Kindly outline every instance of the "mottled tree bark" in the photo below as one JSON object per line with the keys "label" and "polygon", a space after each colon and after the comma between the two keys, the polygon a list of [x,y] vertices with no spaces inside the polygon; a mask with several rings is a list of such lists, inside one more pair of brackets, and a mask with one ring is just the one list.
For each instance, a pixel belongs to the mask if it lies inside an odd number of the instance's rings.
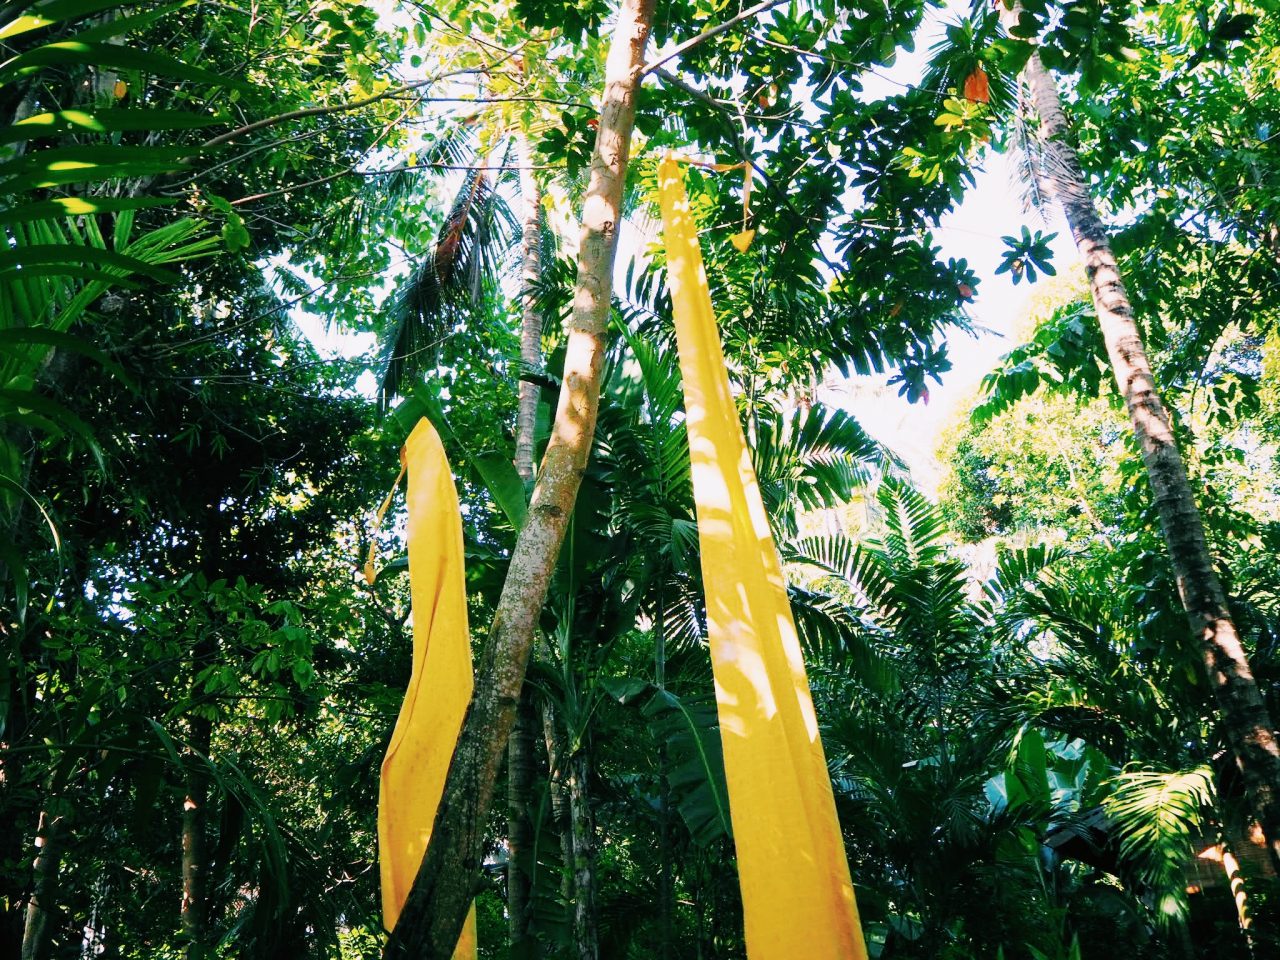
{"label": "mottled tree bark", "polygon": [[1054,80],[1034,52],[1023,72],[1040,122],[1039,137],[1056,176],[1042,185],[1062,206],[1088,275],[1093,302],[1118,387],[1123,396],[1146,469],[1167,550],[1187,619],[1197,639],[1224,733],[1243,778],[1250,810],[1265,834],[1273,864],[1280,870],[1280,746],[1218,579],[1186,470],[1155,380],[1105,228],[1097,212],[1075,148]]}
{"label": "mottled tree bark", "polygon": [[651,27],[654,0],[622,0],[606,66],[603,104],[583,213],[577,280],[558,409],[525,525],[519,535],[480,664],[473,699],[456,748],[428,849],[386,950],[387,957],[420,960],[446,960],[451,956],[471,901],[482,858],[485,826],[492,806],[496,778],[512,727],[537,623],[590,452],[597,417],[606,326],[611,303],[612,273],[640,72]]}
{"label": "mottled tree bark", "polygon": [[584,744],[570,757],[568,782],[573,856],[573,922],[575,946],[579,960],[597,960],[599,952],[596,907],[595,846],[595,820],[590,798],[589,781],[591,766],[590,755]]}

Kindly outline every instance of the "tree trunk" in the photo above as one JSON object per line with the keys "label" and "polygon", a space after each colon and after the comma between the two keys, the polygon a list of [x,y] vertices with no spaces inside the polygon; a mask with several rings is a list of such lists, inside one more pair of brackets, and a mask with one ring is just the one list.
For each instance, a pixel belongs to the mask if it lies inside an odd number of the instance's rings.
{"label": "tree trunk", "polygon": [[564,787],[565,777],[565,750],[558,732],[555,710],[552,703],[544,699],[541,705],[541,713],[548,760],[549,782],[552,816],[561,852],[564,868],[561,874],[560,894],[566,905],[572,901],[572,869],[574,861],[568,801]]}
{"label": "tree trunk", "polygon": [[527,379],[528,372],[541,367],[541,319],[536,306],[535,285],[541,271],[540,256],[541,231],[540,227],[541,199],[537,182],[532,169],[533,157],[527,137],[522,129],[515,136],[520,176],[523,224],[521,249],[522,283],[520,296],[522,309],[519,399],[514,463],[521,478],[527,482],[534,478],[534,433],[538,401],[539,385]]}
{"label": "tree trunk", "polygon": [[530,817],[532,783],[534,776],[534,743],[535,711],[530,688],[527,684],[521,694],[514,727],[508,746],[508,850],[507,877],[508,916],[511,945],[515,946],[526,938],[530,931],[530,899],[531,893],[530,870],[535,856],[533,826]]}
{"label": "tree trunk", "polygon": [[1183,607],[1199,644],[1224,733],[1243,778],[1250,811],[1264,831],[1273,865],[1280,871],[1280,748],[1264,701],[1256,683],[1214,567],[1201,519],[1176,442],[1103,224],[1094,206],[1053,78],[1033,52],[1024,72],[1040,122],[1039,137],[1056,173],[1052,183],[1043,184],[1048,194],[1060,200],[1088,275],[1096,312],[1116,379],[1140,447]]}
{"label": "tree trunk", "polygon": [[[521,479],[528,483],[534,478],[534,433],[538,400],[538,385],[526,379],[528,372],[541,366],[541,320],[537,311],[534,285],[540,273],[540,195],[532,167],[532,153],[527,136],[521,128],[514,136],[520,173],[520,189],[523,209],[521,306],[522,310],[519,397],[514,463]],[[508,915],[512,946],[524,940],[530,932],[531,859],[537,855],[533,847],[533,826],[530,819],[534,740],[535,712],[530,690],[526,684],[521,693],[514,729],[508,745],[508,833],[509,855],[507,873]]]}
{"label": "tree trunk", "polygon": [[[208,856],[206,834],[207,808],[207,786],[204,776],[192,768],[203,762],[201,758],[189,755],[185,781],[181,824],[182,894],[180,913],[181,927],[187,945],[186,949],[189,960],[201,960],[205,954],[208,920]],[[209,755],[213,723],[204,717],[193,717],[190,722],[191,747],[205,758]]]}
{"label": "tree trunk", "polygon": [[58,876],[66,829],[66,816],[47,809],[41,812],[38,824],[36,843],[38,850],[33,866],[32,892],[26,908],[21,949],[21,960],[45,960],[49,955],[51,936],[50,926],[56,909]]}
{"label": "tree trunk", "polygon": [[654,0],[623,0],[606,66],[604,99],[583,212],[578,274],[557,413],[525,525],[520,532],[480,664],[474,695],[452,762],[428,849],[386,950],[387,957],[420,960],[446,960],[451,956],[471,901],[482,860],[485,827],[492,804],[496,777],[512,727],[536,626],[588,459],[597,418],[606,325],[611,305],[612,273],[639,79],[652,21]]}
{"label": "tree trunk", "polygon": [[598,960],[598,938],[595,889],[595,823],[589,795],[590,755],[584,744],[571,756],[568,782],[573,858],[574,911],[573,916],[574,938],[579,960]]}

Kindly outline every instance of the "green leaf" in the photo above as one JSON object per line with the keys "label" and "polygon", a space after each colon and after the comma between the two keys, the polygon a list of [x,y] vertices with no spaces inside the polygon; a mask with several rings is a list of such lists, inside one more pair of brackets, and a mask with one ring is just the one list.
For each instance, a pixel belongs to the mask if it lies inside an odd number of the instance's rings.
{"label": "green leaf", "polygon": [[18,247],[0,251],[0,271],[26,268],[33,265],[79,266],[88,265],[125,270],[129,273],[138,273],[164,283],[178,283],[181,278],[179,274],[132,256],[114,251],[72,244],[45,244]]}
{"label": "green leaf", "polygon": [[0,225],[76,216],[128,211],[174,205],[176,200],[157,198],[98,198],[65,197],[35,202],[0,211]]}
{"label": "green leaf", "polygon": [[48,397],[30,390],[0,388],[0,418],[5,417],[4,405],[8,405],[18,411],[28,409],[36,412],[47,418],[59,428],[65,427],[81,438],[96,460],[100,469],[105,470],[105,461],[92,429],[76,414],[63,404]]}
{"label": "green leaf", "polygon": [[527,513],[527,500],[524,482],[517,472],[512,461],[502,454],[490,452],[473,458],[472,462],[490,494],[517,532],[523,527]]}
{"label": "green leaf", "polygon": [[23,344],[38,344],[57,348],[65,351],[77,353],[92,359],[104,368],[109,370],[132,389],[136,389],[136,384],[121,366],[99,349],[82,338],[66,333],[39,327],[19,327],[0,330],[0,346]]}
{"label": "green leaf", "polygon": [[17,17],[0,28],[0,41],[5,39],[62,22],[81,18],[106,9],[121,6],[121,0],[50,0],[50,2],[39,3],[29,6],[27,13]]}
{"label": "green leaf", "polygon": [[694,841],[704,847],[721,838],[732,835],[722,752],[714,704],[698,704],[687,701],[666,690],[658,690],[642,710],[654,735],[667,746],[669,766],[666,774],[673,797]]}
{"label": "green leaf", "polygon": [[16,56],[0,66],[0,83],[35,73],[47,66],[63,67],[70,63],[96,67],[110,67],[168,76],[193,82],[247,89],[248,84],[202,68],[192,66],[164,54],[133,49],[112,43],[71,39],[50,44]]}
{"label": "green leaf", "polygon": [[0,130],[0,144],[10,143],[75,134],[198,128],[225,122],[225,118],[211,114],[198,114],[187,111],[110,109],[98,111],[67,109],[34,115]]}

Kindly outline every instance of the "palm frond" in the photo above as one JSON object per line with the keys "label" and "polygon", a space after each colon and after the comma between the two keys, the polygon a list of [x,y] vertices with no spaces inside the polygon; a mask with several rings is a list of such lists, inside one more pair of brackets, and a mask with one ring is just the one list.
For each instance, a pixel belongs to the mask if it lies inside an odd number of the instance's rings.
{"label": "palm frond", "polygon": [[385,408],[401,392],[408,377],[433,365],[439,346],[460,321],[477,314],[490,288],[496,289],[503,255],[510,247],[517,232],[514,218],[485,170],[469,170],[439,230],[432,251],[421,259],[392,302],[380,389],[380,399]]}
{"label": "palm frond", "polygon": [[752,455],[761,492],[768,513],[784,534],[792,535],[796,532],[799,509],[832,509],[846,504],[857,490],[867,485],[889,458],[884,448],[865,433],[855,419],[844,411],[814,404],[806,408],[799,408],[787,414],[768,406],[761,410]]}
{"label": "palm frond", "polygon": [[1120,854],[1152,888],[1157,901],[1156,920],[1166,924],[1186,917],[1187,903],[1183,869],[1193,854],[1193,839],[1199,835],[1206,809],[1212,808],[1214,801],[1213,774],[1207,766],[1181,771],[1127,770],[1109,782],[1113,792],[1103,801],[1103,809],[1119,836]]}

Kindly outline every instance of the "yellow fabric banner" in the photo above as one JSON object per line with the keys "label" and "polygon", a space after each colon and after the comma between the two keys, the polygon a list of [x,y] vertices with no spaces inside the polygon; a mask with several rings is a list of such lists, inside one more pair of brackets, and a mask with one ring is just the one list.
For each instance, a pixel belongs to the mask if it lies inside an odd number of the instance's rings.
{"label": "yellow fabric banner", "polygon": [[[381,770],[378,822],[379,855],[385,928],[393,930],[425,853],[448,770],[474,686],[465,589],[462,527],[457,495],[447,458],[438,434],[428,420],[422,418],[411,434],[404,450],[407,469],[408,547],[413,626],[413,662],[410,682]],[[473,906],[454,954],[455,960],[474,960],[477,951],[475,913]]]}
{"label": "yellow fabric banner", "polygon": [[730,388],[695,226],[690,216],[681,165],[668,154],[658,171],[668,270],[683,381],[709,634],[731,814],[743,902],[747,953],[751,960],[864,960],[866,954],[828,772],[784,578]]}

